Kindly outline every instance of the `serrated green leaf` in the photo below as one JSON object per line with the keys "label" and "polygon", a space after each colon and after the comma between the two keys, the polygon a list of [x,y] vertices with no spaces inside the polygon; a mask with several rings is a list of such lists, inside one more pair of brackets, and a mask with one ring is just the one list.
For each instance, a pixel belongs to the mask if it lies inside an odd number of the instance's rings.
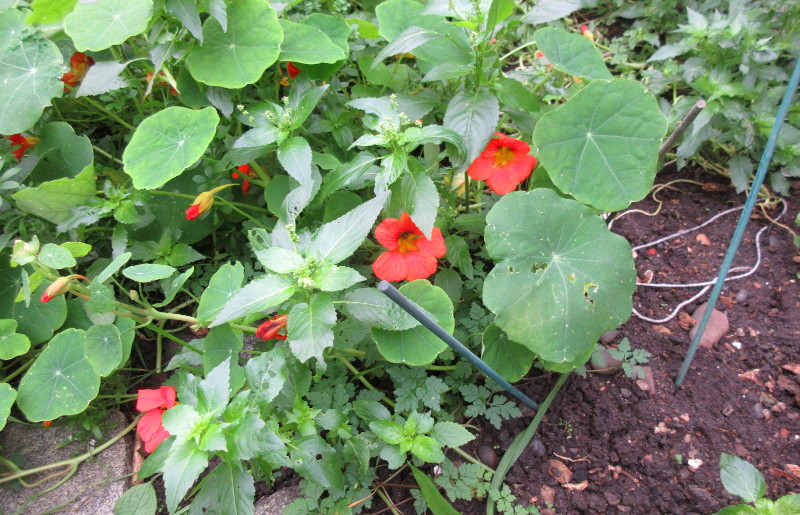
{"label": "serrated green leaf", "polygon": [[340,291],[366,279],[355,270],[351,268],[342,266],[329,265],[319,269],[312,278],[315,288],[327,292]]}
{"label": "serrated green leaf", "polygon": [[86,331],[84,347],[87,359],[99,376],[104,377],[108,376],[113,371],[120,366],[123,355],[122,343],[119,330],[115,325],[94,325]]}
{"label": "serrated green leaf", "polygon": [[17,393],[8,383],[0,383],[0,431],[4,428],[6,424],[7,418],[10,414],[11,409],[17,397]]}
{"label": "serrated green leaf", "polygon": [[244,274],[244,267],[238,262],[233,264],[229,263],[223,264],[214,274],[210,280],[208,286],[202,294],[198,308],[198,318],[202,323],[206,323],[214,319],[233,296],[240,289]]}
{"label": "serrated green leaf", "polygon": [[21,190],[13,194],[12,198],[16,201],[18,208],[47,220],[55,224],[59,224],[67,220],[71,215],[73,208],[86,204],[89,199],[95,197],[95,180],[94,167],[88,165],[76,178],[64,178],[43,183],[39,186]]}
{"label": "serrated green leaf", "polygon": [[280,45],[280,60],[306,64],[333,63],[347,58],[347,53],[332,41],[329,36],[314,26],[282,19],[278,21],[284,34],[284,38]]}
{"label": "serrated green leaf", "polygon": [[227,515],[252,515],[255,492],[254,478],[243,468],[242,464],[223,461],[205,478],[199,492],[192,503],[192,514],[196,510],[200,513],[223,513]]}
{"label": "serrated green leaf", "polygon": [[443,124],[445,128],[452,130],[463,138],[467,151],[465,163],[471,163],[485,148],[495,131],[500,117],[499,102],[486,86],[475,90],[465,89],[456,94],[448,105],[444,118]]}
{"label": "serrated green leaf", "polygon": [[553,182],[560,190],[573,196],[580,201],[600,209],[614,211],[626,208],[632,201],[641,200],[650,190],[654,179],[661,140],[666,131],[666,122],[658,107],[654,96],[646,91],[638,82],[620,79],[610,81],[595,81],[579,92],[565,104],[545,114],[536,125],[533,135],[533,143],[538,149],[536,155],[549,174]]}
{"label": "serrated green leaf", "polygon": [[156,493],[152,483],[148,482],[134,486],[127,490],[123,494],[116,502],[113,509],[114,515],[155,515],[157,507]]}
{"label": "serrated green leaf", "polygon": [[0,319],[0,360],[8,360],[26,353],[30,347],[30,341],[28,337],[23,334],[16,333],[16,329],[18,324],[16,320],[8,319]]}
{"label": "serrated green leaf", "polygon": [[393,331],[413,328],[421,324],[375,288],[360,288],[347,293],[345,297],[344,307],[352,317],[371,326]]}
{"label": "serrated green leaf", "polygon": [[311,175],[312,155],[310,147],[307,141],[301,137],[293,137],[282,142],[279,146],[277,154],[278,160],[287,172],[300,184],[304,184],[311,181]]}
{"label": "serrated green leaf", "polygon": [[170,266],[165,265],[145,263],[128,267],[122,270],[122,274],[126,277],[132,280],[143,283],[151,282],[156,280],[165,279],[169,277],[176,272],[176,269]]}
{"label": "serrated green leaf", "polygon": [[292,465],[296,472],[302,476],[316,482],[323,487],[344,490],[344,480],[341,460],[335,449],[318,436],[311,436],[297,444],[291,455]]}
{"label": "serrated green leaf", "polygon": [[203,44],[203,36],[201,23],[197,3],[193,0],[167,0],[166,6],[168,12],[177,18],[187,29],[194,37],[198,39],[201,45]]}
{"label": "serrated green leaf", "polygon": [[287,322],[287,329],[288,341],[290,348],[294,354],[302,363],[315,356],[321,363],[324,359],[323,353],[326,348],[333,346],[334,335],[332,329],[336,321],[336,312],[329,296],[324,293],[315,293],[307,304],[303,303],[296,304],[291,310]]}
{"label": "serrated green leaf", "polygon": [[434,40],[444,37],[443,34],[416,26],[413,26],[406,29],[392,40],[392,42],[382,49],[375,58],[372,64],[372,69],[381,61],[390,56],[411,52],[419,46]]}
{"label": "serrated green leaf", "polygon": [[153,10],[153,0],[139,0],[132,2],[125,0],[95,0],[97,1],[79,3],[64,20],[64,30],[72,39],[76,48],[80,51],[92,50],[99,51],[124,42],[130,37],[143,33],[147,29]]}
{"label": "serrated green leaf", "polygon": [[755,467],[746,461],[736,456],[725,453],[722,453],[720,459],[720,478],[724,487],[730,493],[737,496],[746,502],[754,502],[758,499],[764,497],[766,490],[766,484],[762,475]]}
{"label": "serrated green leaf", "polygon": [[279,56],[283,33],[275,12],[269,4],[260,0],[240,0],[227,7],[227,28],[222,26],[217,17],[210,17],[203,23],[203,44],[190,52],[187,58],[187,65],[193,77],[198,81],[213,86],[235,89],[257,82],[267,68],[273,64]]}
{"label": "serrated green leaf", "polygon": [[545,56],[553,67],[563,72],[591,80],[606,79],[613,78],[606,66],[601,53],[589,39],[579,34],[571,33],[559,28],[548,27],[537,30],[534,34],[534,40],[539,50],[543,52]]}
{"label": "serrated green leaf", "polygon": [[243,341],[241,333],[232,329],[228,323],[211,329],[205,338],[203,357],[203,367],[205,374],[210,374],[213,369],[227,360],[230,364],[230,386],[231,392],[236,392],[243,386],[245,379],[245,373],[243,367],[238,363],[239,353],[243,347]]}
{"label": "serrated green leaf", "polygon": [[134,187],[141,189],[154,189],[160,187],[192,165],[202,156],[215,134],[219,118],[215,109],[210,107],[197,111],[181,107],[169,107],[147,118],[137,128],[123,154],[125,170],[132,178]]}
{"label": "serrated green leaf", "polygon": [[76,260],[68,250],[58,245],[48,243],[41,247],[38,257],[40,263],[51,268],[58,269],[73,267],[77,264]]}
{"label": "serrated green leaf", "polygon": [[403,174],[401,185],[401,196],[404,202],[404,211],[408,212],[412,220],[423,233],[426,238],[431,239],[435,221],[440,201],[437,188],[430,176],[423,172]]}
{"label": "serrated green leaf", "polygon": [[265,312],[290,298],[295,290],[295,285],[283,276],[271,275],[253,281],[236,292],[224,306],[209,327],[213,327],[255,312]]}
{"label": "serrated green leaf", "polygon": [[455,236],[448,236],[445,240],[446,253],[445,257],[452,265],[458,268],[465,277],[472,279],[474,274],[474,270],[470,251],[468,246],[463,237]]}
{"label": "serrated green leaf", "polygon": [[437,440],[441,445],[445,445],[451,447],[459,447],[475,439],[474,435],[461,425],[453,422],[437,422],[434,426],[430,436]]}
{"label": "serrated green leaf", "polygon": [[217,366],[207,374],[206,378],[199,383],[198,400],[198,407],[201,413],[215,412],[220,413],[224,410],[232,393],[231,388],[230,372],[231,368],[231,358],[228,358]]}
{"label": "serrated green leaf", "polygon": [[321,263],[335,265],[353,254],[367,236],[384,205],[388,197],[388,192],[384,192],[333,221],[323,225],[314,235],[309,245],[308,254],[316,259]]}
{"label": "serrated green leaf", "polygon": [[[374,327],[371,333],[381,354],[389,361],[396,363],[403,363],[414,366],[426,365],[434,361],[437,355],[447,348],[447,344],[423,326],[419,326],[399,331],[391,331]],[[453,306],[447,294],[440,288],[434,286],[426,280],[417,280],[405,284],[399,288],[400,292],[429,313],[436,322],[448,333],[452,333],[455,326],[455,320],[453,316]]]}
{"label": "serrated green leaf", "polygon": [[414,437],[410,451],[417,457],[423,461],[430,463],[442,463],[445,459],[440,443],[432,437],[422,435],[418,435]]}
{"label": "serrated green leaf", "polygon": [[85,332],[77,329],[67,329],[55,336],[39,356],[20,382],[17,401],[20,408],[28,419],[35,422],[54,419],[66,415],[72,415],[82,412],[99,391],[100,380],[84,353]]}
{"label": "serrated green leaf", "polygon": [[154,307],[162,307],[167,305],[172,302],[172,301],[188,279],[194,273],[194,267],[191,267],[176,277],[168,281],[164,289],[164,301],[154,304]]}
{"label": "serrated green leaf", "polygon": [[498,263],[488,275],[484,285],[483,296],[485,305],[498,316],[494,322],[506,332],[510,339],[524,345],[548,362],[580,364],[577,360],[589,357],[596,342],[602,334],[628,319],[631,312],[631,298],[635,285],[635,271],[628,242],[623,238],[610,232],[601,218],[580,203],[560,197],[551,190],[542,188],[527,193],[515,192],[505,195],[490,211],[487,217],[486,242],[488,252]]}
{"label": "serrated green leaf", "polygon": [[378,158],[366,152],[361,152],[351,161],[344,163],[332,171],[325,175],[323,184],[318,195],[319,199],[323,200],[331,194],[336,191],[346,187],[359,179],[369,171],[375,164]]}
{"label": "serrated green leaf", "polygon": [[245,372],[248,385],[254,393],[259,404],[265,406],[277,397],[287,379],[286,351],[282,348],[275,348],[248,361],[245,367]]}
{"label": "serrated green leaf", "polygon": [[407,437],[402,426],[390,420],[376,420],[369,423],[370,430],[382,440],[387,443],[392,444],[398,444]]}
{"label": "serrated green leaf", "polygon": [[206,452],[199,449],[193,439],[175,442],[164,463],[163,467],[167,506],[170,512],[174,512],[185,495],[200,474],[208,466],[208,457]]}

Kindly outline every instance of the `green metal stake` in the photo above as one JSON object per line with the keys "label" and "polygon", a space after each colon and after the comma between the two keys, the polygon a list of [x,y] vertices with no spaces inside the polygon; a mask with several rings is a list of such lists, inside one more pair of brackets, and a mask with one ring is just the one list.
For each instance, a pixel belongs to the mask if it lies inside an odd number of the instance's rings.
{"label": "green metal stake", "polygon": [[712,312],[717,302],[724,284],[724,279],[727,275],[745,230],[756,201],[774,151],[781,128],[786,117],[796,89],[800,80],[800,58],[798,58],[781,103],[758,167],[755,177],[738,222],[737,226],[722,264],[716,281],[712,289],[705,312],[700,322],[696,333],[687,353],[675,383],[676,388],[680,387],[685,378]]}
{"label": "green metal stake", "polygon": [[512,385],[487,364],[446,331],[413,302],[402,294],[387,281],[381,281],[378,285],[378,289],[438,337],[496,382],[502,386],[511,394],[532,408],[538,410],[538,404]]}

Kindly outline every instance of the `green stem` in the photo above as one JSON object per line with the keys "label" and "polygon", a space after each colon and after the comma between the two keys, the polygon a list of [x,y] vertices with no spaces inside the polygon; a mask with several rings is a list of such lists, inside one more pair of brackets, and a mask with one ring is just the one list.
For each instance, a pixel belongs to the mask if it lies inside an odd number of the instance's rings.
{"label": "green stem", "polygon": [[402,515],[402,513],[397,510],[393,501],[383,492],[382,488],[378,488],[376,491],[386,505],[394,515]]}
{"label": "green stem", "polygon": [[196,347],[178,338],[156,326],[151,323],[147,326],[150,329],[164,337],[165,337],[191,350],[200,355],[204,355],[202,351]]}
{"label": "green stem", "polygon": [[[564,373],[558,379],[547,397],[540,405],[533,420],[530,425],[524,432],[517,436],[509,447],[498,465],[496,472],[492,479],[490,489],[499,489],[507,473],[523,452],[534,435],[540,424],[550,405],[561,388],[571,373]],[[486,515],[493,515],[495,502],[490,498],[487,504]]]}
{"label": "green stem", "polygon": [[536,44],[536,42],[535,41],[531,41],[527,43],[517,47],[513,49],[499,58],[500,61],[502,61],[518,51]]}
{"label": "green stem", "polygon": [[[186,194],[161,190],[152,190],[148,193],[155,194],[164,195],[190,199],[193,200],[197,195]],[[248,204],[235,202],[225,201],[227,204],[266,213],[270,213],[269,210]]]}
{"label": "green stem", "polygon": [[219,199],[221,203],[228,206],[232,209],[237,212],[251,221],[257,226],[265,230],[268,230],[268,228],[260,222],[242,210],[235,206],[233,202],[230,202],[223,199]]}
{"label": "green stem", "polygon": [[232,329],[240,330],[247,333],[254,334],[257,332],[257,328],[251,326],[229,323],[231,324],[229,324]]}
{"label": "green stem", "polygon": [[4,378],[2,382],[9,383],[13,379],[19,375],[32,365],[35,361],[35,359],[31,359],[23,365],[19,367],[13,372]]}
{"label": "green stem", "polygon": [[161,373],[162,357],[162,342],[163,334],[170,334],[165,331],[163,327],[167,320],[163,320],[159,322],[158,326],[163,332],[157,333],[156,338],[156,365],[155,369],[156,373]]}
{"label": "green stem", "polygon": [[336,359],[352,372],[359,381],[367,388],[372,391],[378,392],[383,394],[383,401],[390,406],[394,408],[395,403],[379,390],[375,387],[365,378],[361,374],[349,361],[342,356],[336,356]]}
{"label": "green stem", "polygon": [[7,460],[3,460],[8,467],[15,471],[14,474],[0,478],[0,484],[10,482],[34,474],[57,468],[68,467],[72,469],[76,468],[80,463],[100,453],[117,442],[133,429],[144,414],[140,414],[135,420],[119,433],[103,444],[79,456],[69,459],[25,470],[20,469],[14,464]]}
{"label": "green stem", "polygon": [[85,96],[80,98],[86,103],[99,110],[112,119],[129,130],[134,131],[136,130],[136,128],[112,112],[107,110],[103,105],[99,103],[87,96]]}
{"label": "green stem", "polygon": [[124,165],[123,161],[113,156],[95,145],[92,145],[93,150],[98,153],[120,164]]}

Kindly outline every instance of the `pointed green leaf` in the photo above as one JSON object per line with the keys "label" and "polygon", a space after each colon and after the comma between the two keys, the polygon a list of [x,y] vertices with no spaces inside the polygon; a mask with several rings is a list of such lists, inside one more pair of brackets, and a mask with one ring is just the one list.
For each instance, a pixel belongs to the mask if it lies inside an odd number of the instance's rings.
{"label": "pointed green leaf", "polygon": [[484,285],[483,298],[487,307],[497,315],[495,323],[506,332],[510,339],[524,345],[547,361],[555,363],[575,363],[578,359],[589,358],[591,350],[600,336],[629,318],[636,275],[628,242],[623,238],[610,232],[602,219],[580,203],[560,197],[550,189],[541,188],[527,193],[515,192],[506,195],[489,211],[485,234],[487,249],[491,257],[499,262],[488,275]]}
{"label": "pointed green leaf", "polygon": [[243,347],[243,341],[241,332],[233,330],[228,323],[211,329],[205,338],[205,342],[203,350],[203,368],[205,373],[209,374],[216,367],[227,360],[230,362],[230,387],[232,392],[236,392],[243,386],[245,379],[244,368],[238,363],[239,353]]}
{"label": "pointed green leaf", "polygon": [[471,163],[485,148],[495,131],[500,117],[499,103],[496,97],[486,87],[482,87],[477,90],[465,89],[456,94],[450,102],[445,113],[443,124],[445,128],[451,129],[462,137],[466,145],[467,153],[465,163]]}
{"label": "pointed green leaf", "polygon": [[553,27],[547,27],[534,32],[534,40],[539,50],[543,52],[548,61],[558,70],[576,76],[591,80],[604,79],[611,79],[612,75],[608,70],[601,54],[592,41],[582,35],[568,32],[562,29]]}
{"label": "pointed green leaf", "polygon": [[215,109],[210,107],[197,111],[181,107],[169,107],[147,118],[139,125],[123,154],[125,170],[132,178],[134,187],[141,189],[154,189],[160,187],[192,165],[202,156],[215,134],[219,118]]}
{"label": "pointed green leaf", "polygon": [[445,499],[436,487],[432,479],[423,472],[412,465],[410,465],[414,478],[420,487],[423,496],[433,515],[458,515],[459,512]]}
{"label": "pointed green leaf", "polygon": [[114,505],[113,511],[114,515],[155,515],[157,508],[157,502],[156,493],[152,483],[148,482],[142,484],[136,485],[124,492]]}
{"label": "pointed green leaf", "polygon": [[[63,90],[63,83],[58,79],[61,75],[63,59],[56,44],[38,35],[21,39],[21,34],[14,35],[17,30],[11,29],[10,35],[15,44],[5,45],[0,40],[0,82],[3,86],[0,90],[0,134],[12,134],[19,133],[31,128],[40,117],[45,107],[50,106],[52,97],[61,97]],[[0,12],[0,27],[7,30],[24,19],[24,14],[13,9]]]}
{"label": "pointed green leaf", "polygon": [[204,43],[201,23],[197,3],[193,0],[167,0],[166,6],[169,13],[176,17],[190,32],[193,36],[199,40],[200,44]]}
{"label": "pointed green leaf", "polygon": [[329,36],[317,28],[312,26],[281,19],[280,25],[284,35],[283,41],[280,45],[280,61],[290,61],[303,64],[334,63],[347,57],[346,52],[332,41]]}
{"label": "pointed green leaf", "polygon": [[291,455],[292,465],[296,472],[302,476],[316,482],[325,488],[331,488],[339,490],[344,490],[343,465],[339,456],[335,449],[318,436],[311,436],[297,444]]}
{"label": "pointed green leaf", "polygon": [[614,211],[626,208],[631,202],[642,199],[650,190],[654,179],[661,140],[666,131],[666,122],[653,95],[649,93],[637,82],[621,79],[610,81],[597,81],[590,84],[563,105],[545,114],[536,125],[533,135],[533,143],[538,149],[536,155],[547,170],[554,184],[562,191],[585,203],[600,209]]}
{"label": "pointed green leaf", "polygon": [[52,24],[60,21],[73,10],[78,0],[33,0],[31,7],[32,12],[27,19],[27,24]]}
{"label": "pointed green leaf", "polygon": [[443,462],[445,458],[441,448],[441,444],[433,438],[428,436],[418,435],[414,437],[411,448],[412,454],[424,461],[430,463],[439,463]]}
{"label": "pointed green leaf", "polygon": [[66,415],[72,415],[82,412],[99,391],[100,378],[95,372],[84,353],[85,332],[77,329],[67,329],[54,337],[27,372],[20,383],[18,393],[18,405],[28,419],[35,422],[54,419]]}
{"label": "pointed green leaf", "polygon": [[418,321],[412,317],[396,304],[375,288],[361,288],[348,292],[345,297],[344,307],[352,317],[371,326],[393,331],[409,329],[420,325]]}
{"label": "pointed green leaf", "polygon": [[200,491],[192,503],[192,509],[190,513],[217,513],[229,515],[252,515],[255,492],[254,478],[243,468],[242,463],[232,463],[224,460],[204,479]]}
{"label": "pointed green leaf", "polygon": [[484,330],[482,338],[483,347],[481,358],[492,368],[505,379],[512,383],[518,381],[530,370],[536,355],[525,346],[509,340],[506,334],[495,324],[491,324]]}
{"label": "pointed green leaf", "polygon": [[15,332],[18,324],[16,320],[8,319],[0,319],[0,360],[8,360],[26,353],[30,347],[30,341],[28,337],[23,334],[19,334]]}
{"label": "pointed green leaf", "polygon": [[269,4],[261,0],[240,0],[228,6],[227,15],[227,31],[216,17],[209,17],[203,25],[203,44],[193,49],[188,55],[187,64],[192,76],[198,81],[213,86],[235,89],[257,82],[267,68],[275,62],[279,55],[283,33],[275,12]]}
{"label": "pointed green leaf", "polygon": [[428,239],[432,238],[432,233],[440,200],[437,188],[430,176],[423,172],[404,174],[401,183],[401,195],[404,202],[404,211],[408,212],[413,221]]}
{"label": "pointed green leaf", "polygon": [[406,436],[405,432],[402,426],[391,420],[376,420],[369,423],[370,430],[383,441],[390,444],[399,444]]}
{"label": "pointed green leaf", "polygon": [[309,245],[309,254],[320,262],[327,264],[337,264],[354,253],[368,235],[376,219],[383,207],[388,197],[388,192],[383,192],[372,199],[333,221],[322,226],[314,235]]}
{"label": "pointed green leaf", "polygon": [[211,322],[240,288],[244,275],[244,270],[242,265],[238,262],[234,264],[228,263],[223,264],[214,274],[211,279],[207,288],[203,291],[198,308],[198,319],[203,323]]}
{"label": "pointed green leaf", "polygon": [[[426,365],[434,361],[437,355],[447,348],[447,344],[421,325],[409,329],[398,331],[393,331],[377,328],[373,328],[371,333],[381,354],[388,360],[395,363],[403,363],[414,366]],[[399,291],[428,312],[437,323],[449,333],[453,331],[455,324],[453,313],[453,305],[446,293],[440,288],[434,286],[426,280],[415,280],[400,287]]]}
{"label": "pointed green leaf", "polygon": [[18,208],[54,223],[59,224],[67,220],[71,215],[73,208],[83,205],[90,199],[94,197],[96,192],[94,167],[88,165],[76,178],[64,178],[43,183],[37,187],[23,189],[13,194],[12,198],[16,201]]}
{"label": "pointed green leaf", "polygon": [[287,378],[286,357],[286,351],[282,348],[275,348],[248,361],[245,367],[245,371],[248,385],[255,394],[259,405],[265,406],[275,399],[280,392]]}
{"label": "pointed green leaf", "polygon": [[315,293],[309,302],[297,304],[290,311],[287,323],[287,330],[289,346],[293,353],[302,363],[315,356],[321,363],[324,359],[323,351],[327,348],[332,346],[334,337],[332,328],[336,321],[336,311],[328,295],[323,293]]}
{"label": "pointed green leaf", "polygon": [[154,307],[162,307],[170,304],[194,271],[194,267],[191,267],[176,277],[168,281],[164,289],[164,301],[154,304]]}
{"label": "pointed green leaf", "polygon": [[366,280],[363,276],[352,268],[341,266],[330,265],[320,268],[312,278],[315,288],[325,292],[340,291],[345,289],[357,283]]}
{"label": "pointed green leaf", "polygon": [[86,331],[84,348],[87,358],[97,374],[102,377],[108,376],[112,372],[119,366],[123,357],[122,343],[119,330],[113,325],[94,325]]}
{"label": "pointed green leaf", "polygon": [[375,58],[372,64],[371,68],[373,68],[381,61],[390,56],[411,52],[419,46],[431,41],[444,37],[443,34],[416,26],[413,26],[406,29],[392,40],[392,42],[382,49]]}
{"label": "pointed green leaf", "polygon": [[170,512],[174,513],[184,496],[200,474],[208,466],[208,457],[206,452],[199,449],[194,439],[175,441],[163,467],[167,506]]}
{"label": "pointed green leaf", "polygon": [[231,394],[230,379],[231,359],[229,358],[218,365],[200,382],[198,394],[198,406],[201,413],[216,412],[221,413],[225,407]]}
{"label": "pointed green leaf", "polygon": [[720,478],[726,490],[733,495],[737,496],[746,502],[754,502],[758,499],[764,497],[766,490],[766,484],[762,475],[753,465],[742,459],[737,456],[731,455],[726,453],[722,453],[720,459]]}
{"label": "pointed green leaf", "polygon": [[295,290],[295,285],[283,276],[271,275],[253,281],[239,290],[225,305],[209,327],[213,327],[239,318],[246,315],[257,312],[265,312],[290,298]]}
{"label": "pointed green leaf", "polygon": [[122,274],[126,277],[132,280],[143,283],[151,282],[156,280],[165,279],[169,277],[176,272],[176,269],[168,265],[152,264],[145,263],[128,267],[122,270]]}
{"label": "pointed green leaf", "polygon": [[0,431],[4,428],[6,424],[7,418],[10,414],[11,409],[17,397],[17,393],[8,383],[0,383]]}
{"label": "pointed green leaf", "polygon": [[305,265],[305,261],[300,255],[293,251],[279,247],[270,247],[263,250],[259,250],[255,252],[256,256],[264,267],[268,270],[283,274],[296,271],[302,269]]}
{"label": "pointed green leaf", "polygon": [[372,155],[366,152],[360,152],[354,159],[341,165],[327,174],[324,178],[324,182],[319,193],[318,198],[323,200],[334,192],[343,188],[358,180],[368,171],[373,167],[378,159]]}
{"label": "pointed green leaf", "polygon": [[147,28],[153,9],[153,0],[138,0],[134,2],[127,0],[95,0],[97,1],[79,3],[64,20],[64,30],[73,40],[75,47],[80,51],[88,50],[99,51],[124,42],[130,37],[143,33]]}
{"label": "pointed green leaf", "polygon": [[311,173],[312,155],[310,147],[307,141],[301,137],[293,137],[282,142],[279,147],[277,155],[279,161],[286,171],[296,180],[301,184],[305,184],[311,180]]}
{"label": "pointed green leaf", "polygon": [[116,257],[108,266],[95,277],[93,282],[98,282],[103,283],[123,266],[128,262],[132,255],[130,252],[126,252]]}
{"label": "pointed green leaf", "polygon": [[475,439],[475,435],[471,433],[463,426],[454,422],[443,421],[435,424],[430,435],[442,445],[450,447],[459,447]]}

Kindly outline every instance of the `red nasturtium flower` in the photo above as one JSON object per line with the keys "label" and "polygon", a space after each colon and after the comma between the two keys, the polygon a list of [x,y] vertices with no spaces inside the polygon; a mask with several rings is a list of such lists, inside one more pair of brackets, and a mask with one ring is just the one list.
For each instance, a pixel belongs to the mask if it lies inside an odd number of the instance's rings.
{"label": "red nasturtium flower", "polygon": [[281,314],[283,315],[278,315],[262,323],[258,328],[256,333],[256,337],[265,341],[273,339],[280,340],[285,340],[287,336],[278,332],[285,328],[288,318],[288,314]]}
{"label": "red nasturtium flower", "polygon": [[388,218],[382,221],[375,230],[375,236],[378,242],[388,250],[380,255],[372,265],[373,271],[378,278],[388,281],[414,280],[427,278],[435,272],[437,267],[437,258],[445,256],[446,250],[440,228],[433,228],[431,240],[427,239],[406,211],[400,219]]}
{"label": "red nasturtium flower", "polygon": [[73,71],[66,73],[62,76],[61,81],[65,83],[64,91],[68,92],[75,88],[86,75],[90,67],[95,64],[94,59],[81,52],[76,52],[70,59],[70,65]]}
{"label": "red nasturtium flower", "polygon": [[512,191],[529,176],[536,165],[537,161],[534,156],[529,155],[530,149],[528,144],[520,140],[508,137],[499,133],[495,133],[496,137],[491,140],[484,151],[473,162],[467,170],[468,175],[475,180],[484,180],[492,191],[501,195],[506,194]]}
{"label": "red nasturtium flower", "polygon": [[235,186],[235,184],[226,184],[210,190],[200,193],[194,200],[189,208],[185,212],[187,220],[194,220],[200,216],[203,213],[209,210],[214,205],[214,195],[221,190],[228,187]]}
{"label": "red nasturtium flower", "polygon": [[168,431],[163,427],[162,418],[164,412],[178,404],[176,400],[176,389],[171,386],[163,386],[158,389],[139,389],[138,394],[136,409],[146,414],[137,422],[137,433],[145,444],[145,451],[149,453],[153,452],[163,440],[170,436]]}
{"label": "red nasturtium flower", "polygon": [[[241,175],[253,177],[255,176],[255,172],[251,168],[249,164],[244,164],[237,167],[237,171],[232,173],[231,178],[238,179]],[[243,180],[242,190],[246,196],[247,195],[250,187],[250,182],[246,179]]]}
{"label": "red nasturtium flower", "polygon": [[21,134],[15,134],[7,137],[9,138],[12,147],[17,146],[13,153],[20,161],[27,151],[38,143],[41,139],[34,137],[26,137]]}
{"label": "red nasturtium flower", "polygon": [[296,78],[297,75],[301,73],[302,70],[301,70],[294,65],[290,60],[287,65],[287,67],[289,75],[292,79]]}

